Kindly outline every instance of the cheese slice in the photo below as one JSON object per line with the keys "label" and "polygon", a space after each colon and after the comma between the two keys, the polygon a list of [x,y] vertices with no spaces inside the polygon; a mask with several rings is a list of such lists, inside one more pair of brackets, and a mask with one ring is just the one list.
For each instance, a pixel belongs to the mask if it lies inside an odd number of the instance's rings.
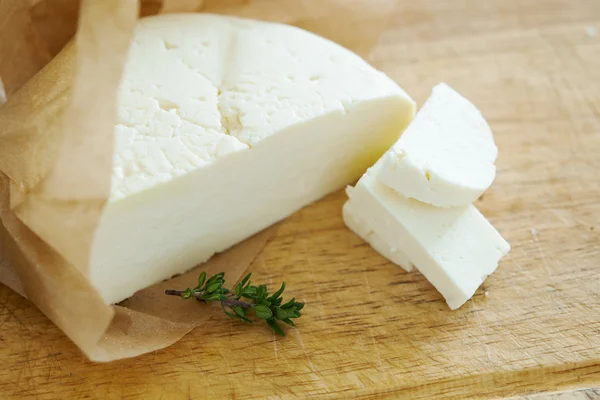
{"label": "cheese slice", "polygon": [[466,302],[489,275],[494,272],[500,259],[508,253],[510,246],[497,231],[473,205],[450,208],[440,208],[404,197],[375,179],[381,167],[380,162],[366,172],[354,188],[350,187],[347,191],[352,209],[358,217],[367,222],[371,228],[386,244],[403,252],[414,265],[443,296],[451,309],[456,309]]}
{"label": "cheese slice", "polygon": [[107,303],[115,303],[132,295],[135,291],[189,269],[314,201],[356,179],[394,143],[414,115],[414,103],[397,84],[353,53],[323,38],[294,27],[231,17],[202,14],[152,16],[141,20],[132,44],[119,95],[119,121],[115,128],[116,144],[111,198],[103,214],[92,251],[90,279]]}
{"label": "cheese slice", "polygon": [[375,230],[371,228],[367,222],[355,211],[352,203],[349,201],[345,203],[343,210],[343,218],[346,225],[350,229],[365,242],[369,243],[372,248],[385,258],[400,266],[408,272],[412,270],[413,266],[406,254],[395,247],[390,246]]}
{"label": "cheese slice", "polygon": [[443,82],[435,87],[431,95],[401,138],[385,156],[382,166],[377,178],[386,185],[394,189],[406,197],[441,207],[464,206],[472,203],[493,183],[496,170],[494,165],[498,152],[489,126],[478,109],[470,102]]}

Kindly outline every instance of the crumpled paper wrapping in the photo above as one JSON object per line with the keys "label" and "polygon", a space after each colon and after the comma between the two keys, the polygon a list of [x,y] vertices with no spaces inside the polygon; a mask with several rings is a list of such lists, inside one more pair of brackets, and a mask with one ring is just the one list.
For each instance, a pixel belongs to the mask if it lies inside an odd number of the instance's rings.
{"label": "crumpled paper wrapping", "polygon": [[[327,37],[364,56],[368,54],[385,28],[395,0],[151,0],[147,1],[119,0],[3,0],[0,6],[0,148],[0,281],[29,299],[46,315],[93,361],[109,361],[134,356],[169,346],[195,327],[207,321],[216,310],[162,294],[165,288],[187,287],[195,281],[199,270],[206,270],[208,274],[225,271],[230,283],[239,278],[276,230],[271,227],[188,272],[140,291],[118,305],[106,305],[87,279],[91,246],[101,213],[110,193],[114,122],[116,118],[116,94],[136,21],[141,16],[164,12],[212,12],[291,24]],[[66,46],[76,46],[75,52],[60,51]],[[44,67],[44,73],[35,75]]]}

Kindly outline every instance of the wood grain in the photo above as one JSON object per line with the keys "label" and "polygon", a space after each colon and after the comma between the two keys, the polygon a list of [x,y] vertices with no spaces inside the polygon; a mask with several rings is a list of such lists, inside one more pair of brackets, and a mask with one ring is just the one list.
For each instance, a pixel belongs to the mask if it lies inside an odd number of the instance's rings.
{"label": "wood grain", "polygon": [[[4,287],[0,288],[0,398],[16,398],[142,398],[146,399],[213,398],[251,399],[307,397],[406,398],[497,398],[598,386],[600,380],[600,4],[598,0],[431,0],[401,2],[374,56],[375,64],[387,72],[422,104],[434,84],[444,80],[478,105],[492,126],[500,152],[497,180],[477,205],[514,247],[510,254],[469,303],[452,313],[437,292],[418,273],[406,273],[386,261],[344,227],[340,214],[345,197],[340,191],[290,217],[251,267],[256,279],[274,285],[285,279],[291,294],[307,302],[306,313],[285,340],[273,337],[265,328],[247,327],[218,317],[171,347],[132,360],[96,365],[86,362],[77,349],[28,302]],[[598,391],[588,390],[593,399]]]}
{"label": "wood grain", "polygon": [[546,393],[536,394],[529,396],[514,398],[511,400],[580,400],[594,400],[600,398],[600,388],[591,388],[587,389],[571,390],[558,393]]}

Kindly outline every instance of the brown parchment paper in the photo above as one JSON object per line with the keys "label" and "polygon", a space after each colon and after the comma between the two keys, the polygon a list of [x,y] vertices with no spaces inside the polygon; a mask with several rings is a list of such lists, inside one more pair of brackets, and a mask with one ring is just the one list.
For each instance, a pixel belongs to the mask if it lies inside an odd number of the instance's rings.
{"label": "brown parchment paper", "polygon": [[212,273],[225,271],[229,281],[238,280],[277,228],[272,227],[235,246],[189,272],[145,289],[118,305],[106,305],[87,279],[91,247],[102,210],[110,194],[113,146],[113,127],[116,116],[116,94],[138,15],[149,15],[159,12],[211,12],[286,23],[309,30],[333,40],[366,57],[385,27],[396,0],[151,0],[139,2],[134,0],[3,0],[0,4],[0,105],[0,269],[0,281],[31,300],[45,314],[93,361],[107,361],[134,356],[168,346],[213,316],[215,310],[162,294],[165,288],[186,287],[195,281],[199,269]]}

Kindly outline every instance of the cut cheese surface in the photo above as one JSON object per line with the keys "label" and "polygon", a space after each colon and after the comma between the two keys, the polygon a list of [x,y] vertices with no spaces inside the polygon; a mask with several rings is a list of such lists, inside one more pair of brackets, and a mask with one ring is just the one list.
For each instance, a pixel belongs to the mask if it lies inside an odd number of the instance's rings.
{"label": "cut cheese surface", "polygon": [[348,188],[349,201],[355,214],[368,224],[386,244],[403,252],[415,266],[435,287],[444,297],[451,309],[456,309],[466,302],[489,275],[496,270],[499,260],[511,250],[509,245],[483,215],[472,205],[450,208],[441,208],[403,197],[393,190],[379,182],[376,177],[381,166],[380,162],[366,172],[354,188]]}
{"label": "cut cheese surface", "polygon": [[494,165],[498,153],[491,130],[481,113],[474,105],[447,85],[442,83],[434,87],[432,94],[400,139],[385,156],[377,179],[407,197],[440,207],[464,206],[472,203],[491,185],[495,177],[496,169]]}
{"label": "cut cheese surface", "polygon": [[140,20],[130,52],[119,95],[119,119],[115,129],[116,142],[111,199],[104,212],[94,243],[90,279],[108,304],[118,302],[147,286],[185,271],[355,179],[396,141],[414,115],[414,103],[398,85],[353,53],[323,38],[291,26],[206,14],[184,14],[152,17]]}
{"label": "cut cheese surface", "polygon": [[120,94],[119,123],[116,128],[117,145],[114,168],[113,197],[117,199],[208,165],[227,154],[251,148],[262,140],[287,128],[330,113],[344,113],[361,102],[386,98],[408,100],[408,96],[384,74],[377,71],[356,55],[329,41],[294,27],[230,17],[199,14],[185,14],[149,18],[141,21],[131,48]]}
{"label": "cut cheese surface", "polygon": [[392,262],[400,266],[407,271],[411,271],[413,267],[407,255],[397,248],[391,246],[374,230],[368,224],[354,209],[353,204],[349,201],[345,203],[343,210],[343,218],[346,225],[349,228],[358,236],[372,247],[376,251],[381,255]]}

